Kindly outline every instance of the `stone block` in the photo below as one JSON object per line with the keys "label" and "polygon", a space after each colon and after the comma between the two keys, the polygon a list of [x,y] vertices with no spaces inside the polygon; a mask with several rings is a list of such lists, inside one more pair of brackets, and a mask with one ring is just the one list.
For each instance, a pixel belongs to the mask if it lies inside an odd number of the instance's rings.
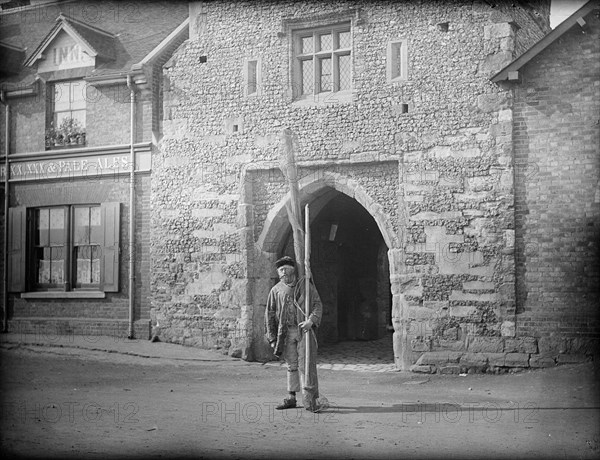
{"label": "stone block", "polygon": [[533,368],[542,368],[555,367],[556,363],[554,356],[546,355],[535,354],[530,356],[529,365]]}
{"label": "stone block", "polygon": [[423,306],[424,308],[428,308],[433,310],[438,311],[447,307],[448,307],[449,303],[448,301],[423,301]]}
{"label": "stone block", "polygon": [[504,346],[502,337],[485,337],[471,336],[467,338],[467,348],[470,352],[477,353],[498,353],[502,352]]}
{"label": "stone block", "polygon": [[479,96],[477,100],[477,105],[479,109],[483,112],[491,112],[496,111],[505,106],[507,102],[507,97],[503,94],[498,94],[493,93],[489,94],[484,94]]}
{"label": "stone block", "polygon": [[544,337],[538,338],[538,348],[540,353],[549,353],[553,354],[566,353],[568,350],[568,345],[567,340],[561,337],[552,336],[548,337]]}
{"label": "stone block", "polygon": [[465,349],[465,344],[463,340],[438,339],[432,343],[432,351],[464,351]]}
{"label": "stone block", "polygon": [[462,355],[460,359],[460,363],[462,367],[482,366],[486,366],[488,362],[487,354],[483,353],[479,353],[467,352]]}
{"label": "stone block", "polygon": [[513,352],[534,354],[538,352],[537,347],[537,340],[533,337],[521,337],[519,338],[505,338],[504,352],[509,353],[513,353]]}
{"label": "stone block", "polygon": [[463,282],[463,290],[494,290],[496,285],[492,282],[473,281]]}
{"label": "stone block", "polygon": [[503,22],[484,26],[484,39],[486,40],[503,38],[513,36],[512,26],[506,22]]}
{"label": "stone block", "polygon": [[569,364],[582,363],[588,361],[588,357],[586,355],[582,354],[559,354],[557,358],[557,363],[560,364]]}
{"label": "stone block", "polygon": [[247,227],[253,225],[254,210],[254,206],[249,204],[239,204],[237,208],[236,225],[239,228]]}
{"label": "stone block", "polygon": [[499,71],[506,66],[512,61],[512,53],[508,51],[504,51],[502,52],[488,55],[483,62],[482,61],[479,65],[478,73],[485,75],[495,73]]}
{"label": "stone block", "polygon": [[500,329],[501,331],[501,335],[504,337],[513,337],[516,333],[516,329],[515,322],[513,321],[504,321],[501,325]]}
{"label": "stone block", "polygon": [[476,313],[478,309],[474,306],[454,306],[449,308],[450,312],[450,316],[457,317],[468,317]]}
{"label": "stone block", "polygon": [[458,363],[463,355],[465,353],[461,352],[450,351],[448,354],[448,362],[454,363]]}
{"label": "stone block", "polygon": [[488,365],[495,368],[497,367],[501,367],[505,366],[506,357],[505,353],[486,353],[485,356],[487,357],[488,361]]}
{"label": "stone block", "polygon": [[529,353],[507,353],[505,357],[505,366],[510,367],[529,367]]}
{"label": "stone block", "polygon": [[441,365],[445,364],[449,362],[449,352],[427,352],[422,355],[419,358],[416,363],[418,365]]}
{"label": "stone block", "polygon": [[440,374],[460,374],[461,372],[461,367],[457,365],[445,365],[447,366],[442,366],[437,369]]}
{"label": "stone block", "polygon": [[412,351],[421,352],[429,352],[431,348],[431,342],[429,341],[413,339],[412,341],[411,339],[411,347]]}
{"label": "stone block", "polygon": [[461,291],[457,290],[453,290],[449,297],[449,301],[468,301],[489,302],[493,302],[497,300],[497,294],[495,293],[488,294],[480,293],[465,293]]}
{"label": "stone block", "polygon": [[419,365],[415,364],[409,367],[411,372],[420,373],[433,373],[434,369],[436,369],[432,366],[428,365]]}

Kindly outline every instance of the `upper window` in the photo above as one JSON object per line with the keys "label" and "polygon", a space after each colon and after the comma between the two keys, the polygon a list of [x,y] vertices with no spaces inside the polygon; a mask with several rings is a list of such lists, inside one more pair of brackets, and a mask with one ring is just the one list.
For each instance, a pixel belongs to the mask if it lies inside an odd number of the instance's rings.
{"label": "upper window", "polygon": [[76,80],[72,81],[60,82],[54,84],[54,93],[53,122],[55,127],[61,126],[65,119],[71,119],[75,120],[80,124],[82,128],[85,128],[86,116],[86,86],[84,80]]}
{"label": "upper window", "polygon": [[54,83],[51,88],[52,93],[51,106],[46,134],[46,148],[51,149],[85,145],[86,141],[86,83],[82,80],[74,80]]}
{"label": "upper window", "polygon": [[294,62],[293,79],[296,99],[305,99],[317,97],[326,101],[329,94],[352,90],[352,57],[351,53],[352,43],[350,23],[340,25],[309,30],[299,30],[294,33]]}
{"label": "upper window", "polygon": [[244,72],[244,91],[246,96],[259,96],[262,92],[261,86],[262,84],[261,59],[249,59],[245,61]]}
{"label": "upper window", "polygon": [[388,82],[392,82],[396,81],[405,80],[408,78],[408,64],[407,41],[403,39],[399,39],[388,42],[387,55],[387,78]]}

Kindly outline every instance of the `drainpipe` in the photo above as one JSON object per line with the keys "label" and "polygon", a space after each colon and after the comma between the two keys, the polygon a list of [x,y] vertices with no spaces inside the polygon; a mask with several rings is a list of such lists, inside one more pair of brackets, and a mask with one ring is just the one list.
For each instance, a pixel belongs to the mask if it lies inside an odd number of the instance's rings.
{"label": "drainpipe", "polygon": [[135,253],[134,249],[135,241],[135,155],[134,147],[135,135],[135,87],[131,75],[127,75],[127,85],[130,90],[130,176],[130,185],[129,206],[130,210],[129,221],[129,318],[128,339],[135,339],[134,324],[134,311],[135,289]]}
{"label": "drainpipe", "polygon": [[7,100],[5,90],[0,91],[0,99],[5,108],[5,178],[4,182],[5,190],[4,215],[4,241],[3,264],[3,332],[8,332],[8,260],[9,242],[8,244],[9,215],[9,175],[10,171],[9,166],[9,158],[8,156],[10,144],[10,108]]}

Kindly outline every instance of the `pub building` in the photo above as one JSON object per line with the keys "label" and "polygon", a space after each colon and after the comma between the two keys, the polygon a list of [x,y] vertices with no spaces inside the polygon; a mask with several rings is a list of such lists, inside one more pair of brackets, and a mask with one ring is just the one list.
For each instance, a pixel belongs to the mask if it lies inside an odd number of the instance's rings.
{"label": "pub building", "polygon": [[3,331],[51,335],[102,335],[147,339],[150,333],[149,290],[149,215],[152,157],[162,133],[162,67],[188,35],[188,6],[186,2],[127,3],[92,1],[32,2],[0,12],[0,80],[2,103],[0,118],[3,246],[2,279]]}

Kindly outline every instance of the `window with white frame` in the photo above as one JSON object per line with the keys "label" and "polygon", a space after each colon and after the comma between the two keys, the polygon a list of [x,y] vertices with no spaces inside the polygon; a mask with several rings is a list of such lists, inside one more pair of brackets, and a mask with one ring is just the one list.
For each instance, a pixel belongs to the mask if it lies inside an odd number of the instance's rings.
{"label": "window with white frame", "polygon": [[261,72],[261,63],[260,59],[246,59],[244,67],[244,92],[246,96],[257,96],[261,94],[262,77]]}
{"label": "window with white frame", "polygon": [[293,66],[293,79],[296,99],[310,98],[314,96],[347,91],[352,89],[352,41],[350,23],[339,24],[339,25],[294,31],[293,38],[294,61]]}
{"label": "window with white frame", "polygon": [[404,80],[408,80],[408,63],[407,44],[407,40],[403,39],[398,39],[388,42],[387,53],[387,78],[388,82]]}
{"label": "window with white frame", "polygon": [[54,83],[53,112],[53,123],[55,127],[60,127],[65,119],[72,119],[77,121],[81,128],[85,128],[86,118],[86,83],[82,80],[67,81]]}
{"label": "window with white frame", "polygon": [[51,98],[48,113],[45,140],[46,149],[63,148],[77,146],[81,147],[86,145],[86,94],[87,86],[83,80],[71,80],[52,83],[48,89]]}

